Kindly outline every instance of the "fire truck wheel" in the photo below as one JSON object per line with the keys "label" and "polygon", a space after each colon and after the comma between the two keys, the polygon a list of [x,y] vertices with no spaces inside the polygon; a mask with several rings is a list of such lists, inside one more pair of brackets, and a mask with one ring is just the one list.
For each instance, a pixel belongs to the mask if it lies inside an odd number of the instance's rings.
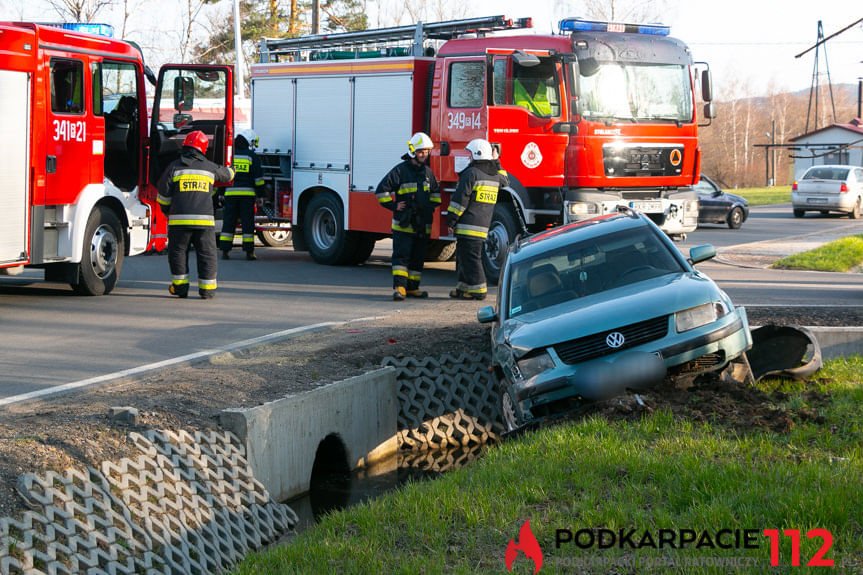
{"label": "fire truck wheel", "polygon": [[289,245],[292,240],[292,231],[289,229],[281,229],[279,230],[261,230],[257,232],[257,236],[264,245],[271,247],[283,247]]}
{"label": "fire truck wheel", "polygon": [[102,295],[110,293],[116,284],[122,266],[124,254],[123,235],[120,221],[112,210],[104,206],[98,206],[90,215],[85,232],[81,264],[77,282],[69,284],[78,295]]}
{"label": "fire truck wheel", "polygon": [[501,268],[506,251],[518,232],[518,221],[512,204],[499,202],[495,207],[491,223],[484,247],[483,256],[483,265],[487,282],[491,285],[497,285]]}
{"label": "fire truck wheel", "polygon": [[449,261],[454,256],[456,248],[456,242],[443,240],[430,240],[426,256],[426,261],[438,261],[442,262]]}
{"label": "fire truck wheel", "polygon": [[347,243],[347,232],[344,228],[343,209],[339,201],[331,193],[322,193],[312,198],[304,214],[304,236],[311,256],[318,263],[326,265],[342,265],[347,263],[356,253],[355,245]]}
{"label": "fire truck wheel", "polygon": [[365,263],[368,259],[373,251],[376,244],[376,235],[364,232],[348,232],[356,235],[351,238],[351,243],[355,244],[355,250],[348,264],[359,265]]}

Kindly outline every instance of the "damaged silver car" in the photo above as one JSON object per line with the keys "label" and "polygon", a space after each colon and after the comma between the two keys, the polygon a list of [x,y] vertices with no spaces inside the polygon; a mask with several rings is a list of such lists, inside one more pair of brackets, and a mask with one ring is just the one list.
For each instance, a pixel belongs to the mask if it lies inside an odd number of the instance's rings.
{"label": "damaged silver car", "polygon": [[662,380],[667,375],[693,375],[723,368],[753,345],[744,307],[734,307],[726,294],[713,281],[692,266],[715,256],[715,249],[708,245],[693,247],[687,260],[655,224],[639,213],[628,210],[559,227],[520,240],[510,247],[502,268],[496,307],[487,306],[478,310],[478,321],[491,324],[493,365],[500,384],[501,405],[507,427],[511,430],[544,417],[569,412],[591,401],[612,397],[627,389],[637,389]]}

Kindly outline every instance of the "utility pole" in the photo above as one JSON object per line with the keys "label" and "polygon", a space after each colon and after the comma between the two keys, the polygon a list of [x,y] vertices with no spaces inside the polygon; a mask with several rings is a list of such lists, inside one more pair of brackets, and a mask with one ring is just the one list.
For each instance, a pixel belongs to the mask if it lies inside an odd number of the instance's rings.
{"label": "utility pole", "polygon": [[319,34],[320,22],[320,0],[313,0],[312,7],[312,27],[311,34],[315,35]]}
{"label": "utility pole", "polygon": [[244,88],[243,63],[242,52],[242,46],[240,18],[240,11],[239,0],[233,0],[234,16],[234,25],[235,57],[236,96],[241,101],[245,99]]}

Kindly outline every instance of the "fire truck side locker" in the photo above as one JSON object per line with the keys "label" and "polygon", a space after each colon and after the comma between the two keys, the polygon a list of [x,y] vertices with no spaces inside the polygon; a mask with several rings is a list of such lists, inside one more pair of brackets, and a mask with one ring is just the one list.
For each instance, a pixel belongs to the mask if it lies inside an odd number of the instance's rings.
{"label": "fire truck side locker", "polygon": [[[22,71],[0,70],[0,139],[3,143],[4,153],[0,155],[0,265],[9,265],[17,262],[26,263],[28,259],[28,247],[27,243],[29,218],[28,207],[29,173],[28,175],[30,138],[29,129],[31,117],[30,102],[31,81],[29,73]],[[20,271],[21,267],[11,268]]]}

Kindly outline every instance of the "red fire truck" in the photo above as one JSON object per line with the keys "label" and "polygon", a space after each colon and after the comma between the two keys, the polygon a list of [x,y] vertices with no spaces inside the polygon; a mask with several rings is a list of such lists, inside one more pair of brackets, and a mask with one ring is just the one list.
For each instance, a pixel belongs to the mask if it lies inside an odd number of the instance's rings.
{"label": "red fire truck", "polygon": [[[108,294],[115,286],[125,257],[166,247],[166,223],[156,203],[155,183],[168,163],[177,158],[186,132],[202,129],[212,140],[207,155],[216,162],[230,164],[232,149],[232,68],[225,66],[165,65],[157,78],[144,64],[140,49],[131,43],[112,39],[110,26],[96,24],[64,25],[0,22],[0,138],[3,147],[0,156],[0,272],[15,276],[26,267],[45,269],[45,280],[68,282],[77,293],[88,295]],[[149,134],[144,77],[156,85]],[[209,102],[205,109],[195,104],[196,96]]]}
{"label": "red fire truck", "polygon": [[[560,22],[560,35],[504,35],[495,32],[530,27],[530,18],[516,21],[493,17],[290,39],[262,39],[259,64],[252,67],[252,125],[258,134],[273,193],[271,222],[292,224],[294,249],[308,249],[316,261],[329,264],[364,262],[377,240],[390,232],[391,213],[378,206],[373,191],[382,177],[400,158],[413,131],[427,131],[435,142],[430,164],[446,191],[452,191],[469,158],[464,145],[478,137],[500,145],[501,162],[513,185],[499,196],[483,259],[489,279],[495,280],[505,248],[517,234],[617,210],[622,204],[646,213],[671,236],[682,237],[697,226],[698,200],[690,186],[698,181],[700,165],[695,105],[705,101],[704,117],[713,118],[709,68],[695,66],[687,46],[668,36],[668,27],[602,23],[569,18]],[[443,219],[436,214],[432,253],[445,257],[451,245]]]}

